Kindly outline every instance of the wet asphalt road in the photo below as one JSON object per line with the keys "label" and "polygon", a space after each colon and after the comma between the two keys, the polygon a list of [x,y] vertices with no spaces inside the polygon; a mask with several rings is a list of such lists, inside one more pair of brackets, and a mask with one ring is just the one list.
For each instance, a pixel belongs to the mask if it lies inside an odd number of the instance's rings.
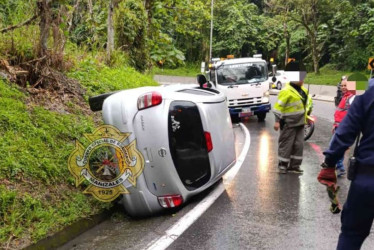
{"label": "wet asphalt road", "polygon": [[[251,135],[251,145],[244,162],[234,180],[227,186],[226,190],[206,212],[169,247],[169,249],[335,249],[340,229],[340,215],[333,215],[329,210],[329,201],[324,187],[316,181],[316,177],[320,169],[319,166],[323,159],[322,151],[326,149],[331,136],[331,127],[334,108],[333,103],[315,101],[313,114],[317,116],[316,126],[314,134],[304,145],[303,175],[293,174],[281,175],[277,173],[277,144],[278,132],[273,130],[274,117],[270,113],[264,123],[257,122],[256,116],[243,121]],[[180,210],[149,218],[141,219],[132,219],[120,213],[65,245],[61,249],[143,249],[153,240],[159,237],[168,228],[191,209],[208,194],[209,190],[194,199],[186,206]],[[341,187],[340,200],[344,203],[350,182],[345,178],[340,178],[338,182]],[[374,249],[374,236],[369,236],[362,249]],[[240,148],[241,142],[239,133],[237,147]]]}

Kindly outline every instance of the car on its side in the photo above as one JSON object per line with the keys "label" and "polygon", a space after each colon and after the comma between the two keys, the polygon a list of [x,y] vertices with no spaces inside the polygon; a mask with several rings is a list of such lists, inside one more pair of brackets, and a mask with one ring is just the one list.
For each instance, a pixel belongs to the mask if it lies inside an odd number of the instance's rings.
{"label": "car on its side", "polygon": [[193,196],[208,188],[220,179],[236,162],[236,157],[234,143],[234,134],[225,96],[221,91],[207,87],[185,84],[164,86],[135,88],[90,98],[91,109],[95,111],[102,110],[104,123],[115,127],[123,133],[129,133],[127,140],[131,142],[136,141],[136,147],[144,159],[143,171],[137,178],[136,185],[128,181],[124,181],[124,186],[129,193],[121,195],[120,202],[131,216],[145,216],[183,205]]}
{"label": "car on its side", "polygon": [[[280,90],[285,86],[288,81],[288,79],[286,75],[284,70],[277,70],[275,74],[275,79],[273,79],[273,72],[270,72],[269,74],[269,78],[271,82],[271,87],[272,89],[276,89]],[[276,81],[273,81],[274,80]]]}

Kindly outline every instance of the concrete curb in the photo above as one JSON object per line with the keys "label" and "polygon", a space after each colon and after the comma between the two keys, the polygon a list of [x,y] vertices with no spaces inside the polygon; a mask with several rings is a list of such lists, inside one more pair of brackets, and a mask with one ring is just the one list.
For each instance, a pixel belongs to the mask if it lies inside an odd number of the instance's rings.
{"label": "concrete curb", "polygon": [[106,220],[112,215],[114,211],[117,211],[114,205],[110,210],[106,210],[98,214],[90,216],[91,217],[81,219],[74,223],[64,228],[60,231],[37,242],[22,249],[26,250],[55,249],[61,246],[97,225]]}

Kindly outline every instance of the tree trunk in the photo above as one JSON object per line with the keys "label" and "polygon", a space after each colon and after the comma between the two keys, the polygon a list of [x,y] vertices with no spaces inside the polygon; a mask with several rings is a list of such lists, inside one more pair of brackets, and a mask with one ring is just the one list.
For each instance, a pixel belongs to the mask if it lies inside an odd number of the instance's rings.
{"label": "tree trunk", "polygon": [[313,63],[314,73],[319,73],[319,52],[317,46],[316,36],[315,34],[311,34],[312,42],[311,40],[312,51],[312,55]]}
{"label": "tree trunk", "polygon": [[47,53],[48,48],[47,43],[48,41],[51,22],[50,4],[51,0],[39,0],[37,3],[40,17],[40,21],[39,25],[40,31],[39,52],[39,56],[44,57]]}
{"label": "tree trunk", "polygon": [[144,6],[147,13],[147,17],[148,23],[147,27],[148,31],[148,37],[151,38],[151,33],[152,17],[152,13],[153,1],[155,0],[144,0]]}
{"label": "tree trunk", "polygon": [[288,31],[287,24],[288,23],[284,22],[284,33],[286,45],[285,52],[285,65],[287,65],[289,56],[290,48],[290,33]]}
{"label": "tree trunk", "polygon": [[114,34],[113,19],[113,15],[114,5],[113,1],[115,0],[110,0],[108,10],[107,30],[107,62],[109,63],[111,59],[111,53],[114,49]]}

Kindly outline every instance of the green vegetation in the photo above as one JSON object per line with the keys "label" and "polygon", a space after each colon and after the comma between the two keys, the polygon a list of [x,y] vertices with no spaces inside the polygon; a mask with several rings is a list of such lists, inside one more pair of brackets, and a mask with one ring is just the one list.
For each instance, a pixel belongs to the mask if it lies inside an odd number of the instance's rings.
{"label": "green vegetation", "polygon": [[[85,187],[75,188],[74,180],[67,168],[67,160],[75,145],[75,140],[84,140],[83,133],[91,133],[95,127],[92,115],[85,115],[79,110],[71,114],[62,114],[47,110],[43,107],[26,105],[29,96],[23,93],[19,87],[11,83],[0,80],[0,222],[0,248],[4,247],[9,241],[16,245],[19,240],[28,238],[33,242],[59,230],[77,220],[99,212],[111,206],[110,204],[96,201],[92,196],[81,194]],[[83,86],[87,88],[87,96],[100,94],[105,92],[148,85],[158,85],[149,76],[145,76],[128,67],[117,67],[111,68],[88,59],[80,64],[70,75],[80,80]],[[76,108],[77,104],[68,103]]]}
{"label": "green vegetation", "polygon": [[[67,168],[67,158],[74,147],[74,140],[82,140],[82,134],[92,132],[98,117],[88,111],[87,103],[83,98],[116,90],[156,84],[150,77],[154,74],[194,76],[200,73],[200,61],[208,62],[210,58],[210,1],[202,0],[129,0],[125,1],[103,0],[90,1],[0,0],[0,73],[9,76],[14,84],[0,80],[0,248],[12,247],[17,248],[39,239],[78,219],[104,209],[109,205],[97,202],[90,196],[81,195],[82,188],[75,188]],[[283,68],[287,56],[303,60],[309,71],[306,81],[315,84],[335,85],[341,76],[365,69],[369,58],[374,56],[373,23],[374,1],[323,0],[319,1],[299,0],[255,0],[216,0],[214,4],[214,22],[212,48],[212,57],[224,57],[229,54],[241,57],[261,53],[267,61],[272,57],[279,68]],[[64,92],[64,87],[72,83],[65,76],[78,80],[87,92],[81,93]],[[47,104],[62,105],[64,109],[49,109]],[[357,88],[365,88],[365,81],[360,81]],[[65,95],[76,95],[64,103]],[[153,69],[149,75],[142,75],[136,71],[147,72]]]}
{"label": "green vegetation", "polygon": [[305,81],[307,83],[319,85],[329,85],[336,86],[337,83],[340,82],[341,78],[343,75],[348,76],[348,80],[352,80],[356,81],[356,89],[359,90],[365,90],[367,87],[367,80],[365,80],[365,78],[361,79],[360,79],[354,76],[358,74],[359,75],[364,76],[368,79],[371,73],[365,72],[357,72],[341,71],[333,69],[328,65],[325,67],[321,68],[320,73],[321,74],[317,74],[312,72],[307,74]]}
{"label": "green vegetation", "polygon": [[68,73],[69,76],[78,80],[87,90],[86,96],[90,96],[110,92],[118,90],[138,87],[145,86],[154,86],[158,84],[152,79],[150,75],[142,75],[132,68],[127,66],[121,66],[109,67],[104,64],[98,63],[91,59],[87,59],[81,62],[78,67],[72,72]]}
{"label": "green vegetation", "polygon": [[182,76],[186,76],[195,77],[199,74],[201,74],[200,64],[196,64],[198,63],[194,64],[186,64],[185,66],[181,66],[177,68],[170,69],[170,68],[154,67],[152,70],[152,74],[155,75],[163,75]]}
{"label": "green vegetation", "polygon": [[74,146],[74,140],[80,138],[83,133],[91,131],[94,126],[92,118],[79,115],[64,115],[48,111],[40,107],[26,107],[25,102],[27,97],[15,86],[0,80],[0,212],[0,247],[12,239],[28,236],[34,241],[46,236],[51,231],[60,229],[64,226],[80,218],[96,213],[101,209],[107,207],[107,204],[102,204],[87,196],[82,195],[81,191],[73,188],[73,181],[67,169],[67,159]]}

